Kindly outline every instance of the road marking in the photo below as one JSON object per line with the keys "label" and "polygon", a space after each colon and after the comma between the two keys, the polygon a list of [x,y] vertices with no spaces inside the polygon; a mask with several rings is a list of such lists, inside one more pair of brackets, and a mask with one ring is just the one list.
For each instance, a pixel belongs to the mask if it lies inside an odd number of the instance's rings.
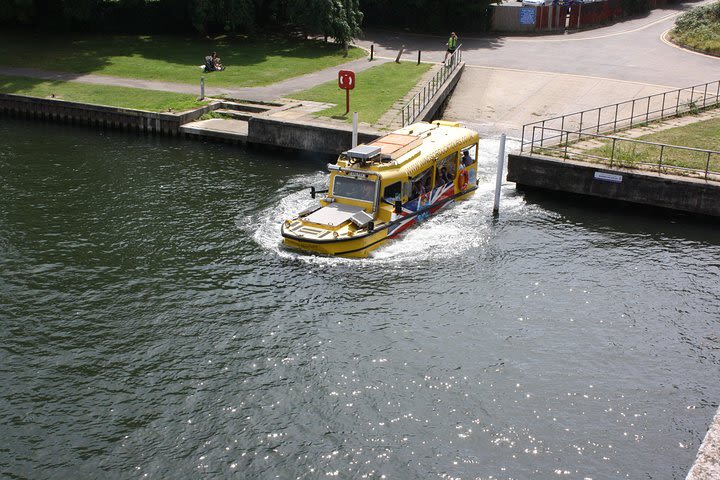
{"label": "road marking", "polygon": [[684,12],[677,12],[675,13],[669,14],[659,19],[647,24],[629,30],[625,30],[621,32],[611,33],[602,35],[598,35],[590,37],[576,38],[548,39],[525,39],[510,37],[503,37],[505,40],[513,42],[527,42],[529,43],[536,42],[540,43],[582,41],[599,39],[623,35],[636,32],[656,25],[679,15]]}
{"label": "road marking", "polygon": [[661,35],[661,39],[664,43],[677,49],[681,50],[685,52],[690,53],[708,58],[711,58],[716,60],[720,60],[720,57],[703,53],[687,48],[681,46],[674,43],[668,39],[668,34],[673,29],[668,29]]}

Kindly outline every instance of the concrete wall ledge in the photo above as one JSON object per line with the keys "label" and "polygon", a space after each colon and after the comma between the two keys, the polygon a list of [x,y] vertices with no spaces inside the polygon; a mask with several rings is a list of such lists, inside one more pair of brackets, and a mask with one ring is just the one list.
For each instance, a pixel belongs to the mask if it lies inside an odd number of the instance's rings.
{"label": "concrete wall ledge", "polygon": [[720,407],[714,417],[698,453],[697,459],[687,475],[686,480],[715,480],[720,479]]}
{"label": "concrete wall ledge", "polygon": [[465,62],[461,62],[453,72],[435,96],[431,100],[428,104],[420,113],[415,121],[430,121],[435,118],[448,98],[452,93],[457,85],[464,71],[465,66]]}
{"label": "concrete wall ledge", "polygon": [[111,128],[135,130],[152,133],[174,135],[179,134],[179,126],[196,119],[208,112],[221,107],[221,102],[212,103],[199,108],[183,112],[152,112],[119,107],[90,104],[51,98],[43,98],[12,94],[0,93],[0,113],[68,123],[77,123],[100,126]]}
{"label": "concrete wall ledge", "polygon": [[[256,116],[250,118],[248,122],[248,143],[273,146],[282,148],[307,151],[335,155],[351,148],[352,138],[352,128],[348,125],[325,125],[308,121],[282,119],[264,116]],[[367,143],[381,136],[380,132],[367,129],[359,129],[358,136],[358,143]]]}
{"label": "concrete wall ledge", "polygon": [[683,177],[625,169],[611,169],[604,166],[574,161],[511,153],[508,157],[508,169],[507,180],[523,186],[590,196],[668,209],[706,216],[720,217],[720,183],[687,177]]}

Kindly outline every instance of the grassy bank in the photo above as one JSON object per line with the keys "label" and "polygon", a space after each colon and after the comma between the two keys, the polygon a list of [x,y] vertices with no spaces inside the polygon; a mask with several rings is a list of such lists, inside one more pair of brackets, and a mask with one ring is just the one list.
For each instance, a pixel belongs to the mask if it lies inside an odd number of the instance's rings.
{"label": "grassy bank", "polygon": [[[416,85],[419,80],[433,65],[427,64],[417,65],[413,62],[405,62],[398,64],[393,62],[389,62],[356,74],[356,87],[350,92],[351,112],[356,110],[359,114],[360,121],[373,124],[399,99],[403,97]],[[316,115],[351,120],[351,115],[344,115],[346,108],[345,91],[339,89],[337,81],[331,81],[305,91],[293,94],[291,98],[336,104],[336,106],[320,112]]]}
{"label": "grassy bank", "polygon": [[170,109],[177,112],[196,108],[208,102],[197,102],[195,95],[181,94],[150,90],[87,84],[76,82],[50,81],[24,77],[0,76],[0,92],[44,98],[52,97],[58,99],[100,105],[111,106],[158,112],[166,112]]}
{"label": "grassy bank", "polygon": [[710,4],[696,7],[678,17],[675,27],[670,33],[670,38],[677,44],[699,51],[713,55],[720,56],[720,1]]}
{"label": "grassy bank", "polygon": [[0,65],[79,73],[88,73],[181,83],[197,84],[202,73],[198,67],[204,63],[204,57],[216,50],[227,70],[204,74],[211,85],[225,87],[248,87],[265,85],[337,65],[364,56],[366,52],[353,47],[345,58],[342,49],[336,45],[319,41],[277,38],[248,39],[239,37],[224,37],[215,39],[187,38],[171,36],[109,35],[53,35],[18,32],[0,32]]}
{"label": "grassy bank", "polygon": [[[681,146],[720,152],[720,118],[715,118],[642,136],[635,139],[669,145]],[[616,164],[627,166],[633,166],[639,163],[658,163],[661,147],[653,145],[647,145],[618,141],[613,152],[612,142],[606,142],[603,146],[589,150],[586,153],[607,158],[614,154]],[[663,164],[686,168],[705,170],[708,160],[708,154],[706,153],[664,147],[662,151]],[[710,158],[710,171],[720,172],[720,155],[714,153]]]}

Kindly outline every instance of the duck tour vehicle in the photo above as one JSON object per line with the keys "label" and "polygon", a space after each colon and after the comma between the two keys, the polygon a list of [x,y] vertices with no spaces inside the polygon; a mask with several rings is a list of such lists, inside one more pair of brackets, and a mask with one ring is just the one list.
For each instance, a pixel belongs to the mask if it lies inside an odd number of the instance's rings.
{"label": "duck tour vehicle", "polygon": [[416,223],[420,222],[455,201],[471,195],[477,188],[478,133],[455,123],[444,121],[434,121],[430,123],[415,123],[370,142],[341,153],[336,164],[328,164],[330,178],[328,190],[318,191],[311,187],[312,198],[318,193],[326,193],[319,203],[299,213],[296,218],[285,220],[281,227],[283,242],[288,247],[321,254],[349,257],[366,257],[371,251]]}

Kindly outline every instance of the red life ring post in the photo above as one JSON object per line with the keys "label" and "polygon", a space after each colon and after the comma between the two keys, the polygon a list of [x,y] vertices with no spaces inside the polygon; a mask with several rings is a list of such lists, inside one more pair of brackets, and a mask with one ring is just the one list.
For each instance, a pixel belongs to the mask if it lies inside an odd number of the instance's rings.
{"label": "red life ring post", "polygon": [[346,110],[345,115],[349,114],[350,108],[350,90],[354,89],[355,85],[355,72],[348,70],[340,70],[338,76],[338,84],[339,88],[346,91]]}

